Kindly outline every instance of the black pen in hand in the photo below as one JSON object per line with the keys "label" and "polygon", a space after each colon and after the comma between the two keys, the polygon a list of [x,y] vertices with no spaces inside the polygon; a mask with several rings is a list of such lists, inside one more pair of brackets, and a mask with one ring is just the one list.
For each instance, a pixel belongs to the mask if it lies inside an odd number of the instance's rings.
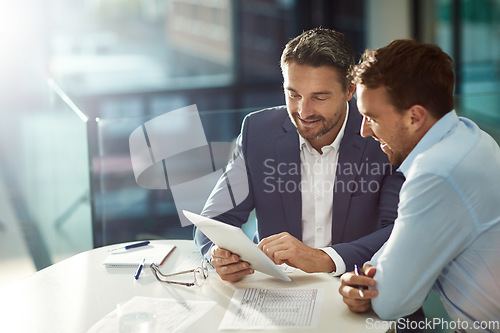
{"label": "black pen in hand", "polygon": [[[361,276],[358,266],[355,263],[354,268],[354,272],[356,276]],[[358,286],[359,291],[359,295],[363,298],[364,298],[364,293],[363,291],[364,287],[360,286]]]}

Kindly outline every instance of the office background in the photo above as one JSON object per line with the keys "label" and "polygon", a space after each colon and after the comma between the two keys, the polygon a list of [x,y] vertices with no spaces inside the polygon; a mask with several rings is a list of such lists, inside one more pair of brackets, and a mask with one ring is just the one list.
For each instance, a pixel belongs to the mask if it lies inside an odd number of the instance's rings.
{"label": "office background", "polygon": [[367,48],[381,47],[396,38],[413,38],[438,44],[455,59],[457,80],[456,107],[460,113],[473,119],[499,141],[500,129],[500,0],[158,0],[20,0],[2,2],[0,16],[0,213],[0,287],[75,254],[102,245],[147,238],[191,238],[190,227],[181,227],[170,190],[147,190],[137,186],[131,168],[127,139],[134,129],[153,117],[181,107],[197,104],[208,142],[233,140],[238,133],[243,115],[260,108],[284,103],[279,58],[284,44],[304,30],[319,26],[336,29],[346,34],[358,57]]}

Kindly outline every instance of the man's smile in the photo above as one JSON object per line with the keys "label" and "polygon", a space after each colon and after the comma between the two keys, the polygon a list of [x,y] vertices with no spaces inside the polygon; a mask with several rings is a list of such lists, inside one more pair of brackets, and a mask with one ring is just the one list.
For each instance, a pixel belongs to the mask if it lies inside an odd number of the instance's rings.
{"label": "man's smile", "polygon": [[309,117],[305,119],[301,118],[298,114],[296,117],[302,123],[306,125],[309,125],[322,121],[322,118],[309,118]]}

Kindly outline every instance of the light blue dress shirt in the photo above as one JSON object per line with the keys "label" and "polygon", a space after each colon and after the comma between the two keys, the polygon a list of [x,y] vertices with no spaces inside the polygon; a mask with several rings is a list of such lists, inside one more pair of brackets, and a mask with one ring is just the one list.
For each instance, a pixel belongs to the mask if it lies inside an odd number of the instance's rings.
{"label": "light blue dress shirt", "polygon": [[400,201],[397,220],[390,238],[369,263],[378,268],[375,276],[379,296],[372,300],[373,309],[382,319],[395,319],[416,311],[424,302],[432,287],[438,292],[445,307],[453,320],[467,321],[462,328],[468,327],[470,331],[482,331],[470,329],[488,321],[500,321],[500,149],[494,140],[470,120],[458,117],[455,111],[451,111],[439,120],[425,135],[401,165],[399,170],[407,177],[400,193]]}

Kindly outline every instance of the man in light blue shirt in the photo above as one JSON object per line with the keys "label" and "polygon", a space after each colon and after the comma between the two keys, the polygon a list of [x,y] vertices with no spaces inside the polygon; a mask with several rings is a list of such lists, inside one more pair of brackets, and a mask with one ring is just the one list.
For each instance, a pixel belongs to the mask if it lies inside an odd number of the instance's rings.
{"label": "man in light blue shirt", "polygon": [[453,108],[453,94],[454,78],[451,58],[438,47],[409,40],[399,40],[377,50],[367,51],[355,69],[359,110],[363,117],[361,135],[375,137],[393,165],[397,165],[406,178],[400,193],[400,202],[394,228],[388,241],[363,268],[361,277],[349,272],[343,275],[340,290],[346,304],[353,312],[362,312],[372,308],[383,319],[396,319],[409,314],[421,307],[430,291],[434,287],[453,321],[449,326],[457,331],[477,332],[500,331],[500,190],[500,149],[494,140],[470,120],[458,117]]}

